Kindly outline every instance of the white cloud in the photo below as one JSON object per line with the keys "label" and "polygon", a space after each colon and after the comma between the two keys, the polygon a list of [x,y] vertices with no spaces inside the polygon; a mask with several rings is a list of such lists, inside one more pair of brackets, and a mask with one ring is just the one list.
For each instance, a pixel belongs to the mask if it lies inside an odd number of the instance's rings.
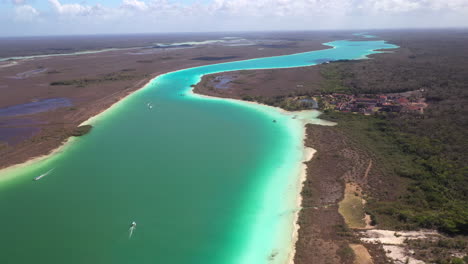
{"label": "white cloud", "polygon": [[225,14],[247,16],[281,16],[298,15],[309,16],[313,15],[344,14],[351,10],[351,0],[329,0],[325,1],[317,0],[259,0],[255,1],[247,0],[214,0],[214,1],[210,8],[213,12],[221,12]]}
{"label": "white cloud", "polygon": [[121,6],[123,9],[127,9],[140,11],[144,11],[148,10],[148,7],[145,2],[136,0],[124,0]]}
{"label": "white cloud", "polygon": [[421,1],[411,0],[364,0],[362,6],[367,11],[373,13],[402,13],[416,10],[422,8]]}
{"label": "white cloud", "polygon": [[358,28],[426,27],[468,26],[468,0],[208,0],[183,1],[177,0],[120,0],[120,5],[113,7],[96,4],[87,4],[86,0],[48,0],[50,8],[38,11],[33,7],[39,0],[0,0],[12,4],[13,11],[10,21],[40,20],[43,26],[61,28],[61,34],[84,33],[153,32],[182,31],[264,30],[311,30],[315,29]]}
{"label": "white cloud", "polygon": [[99,13],[103,9],[101,5],[93,5],[93,6],[81,4],[74,3],[70,4],[61,4],[59,0],[49,0],[49,2],[57,13],[61,15],[83,16],[93,15],[94,14]]}
{"label": "white cloud", "polygon": [[445,10],[464,11],[468,11],[468,1],[466,0],[447,0],[443,1],[439,0],[426,0],[426,5],[430,8],[434,10]]}
{"label": "white cloud", "polygon": [[105,8],[100,5],[90,5],[74,3],[66,4],[61,4],[59,0],[48,0],[55,11],[59,14],[82,16],[98,15],[102,17],[124,17],[128,15],[135,15],[145,17],[165,16],[170,19],[175,19],[179,21],[187,16],[203,17],[203,18],[220,16],[235,17],[302,17],[306,18],[315,17],[329,17],[361,15],[389,15],[402,14],[415,11],[420,11],[424,12],[442,10],[452,12],[458,12],[463,9],[468,10],[468,0],[213,0],[207,3],[197,2],[190,4],[164,0],[123,0],[118,8]]}
{"label": "white cloud", "polygon": [[39,16],[39,12],[36,9],[29,5],[20,5],[16,7],[15,8],[15,20],[22,22],[29,22],[34,20]]}

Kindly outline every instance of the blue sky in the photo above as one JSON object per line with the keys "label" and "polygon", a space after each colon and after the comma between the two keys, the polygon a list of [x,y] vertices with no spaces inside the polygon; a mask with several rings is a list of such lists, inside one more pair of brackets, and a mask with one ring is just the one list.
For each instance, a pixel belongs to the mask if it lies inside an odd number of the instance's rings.
{"label": "blue sky", "polygon": [[203,31],[288,30],[360,29],[399,28],[468,27],[468,0],[103,0],[0,0],[0,36],[53,35],[88,34],[111,33],[192,32]]}

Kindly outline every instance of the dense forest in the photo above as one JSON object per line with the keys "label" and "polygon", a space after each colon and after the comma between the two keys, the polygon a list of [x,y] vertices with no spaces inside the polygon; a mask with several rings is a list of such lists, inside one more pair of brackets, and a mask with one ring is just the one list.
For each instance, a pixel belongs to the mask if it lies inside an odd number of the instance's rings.
{"label": "dense forest", "polygon": [[321,66],[322,75],[326,78],[322,89],[323,93],[342,92],[356,94],[392,93],[421,90],[429,106],[423,114],[409,113],[380,113],[373,116],[359,116],[343,113],[325,113],[325,117],[340,121],[342,126],[354,135],[365,145],[378,153],[385,165],[384,173],[390,178],[396,175],[407,179],[406,191],[393,200],[376,199],[369,201],[368,210],[376,222],[384,226],[403,229],[410,228],[436,228],[448,234],[468,234],[468,107],[468,33],[463,31],[429,32],[415,34],[408,32],[401,33],[383,32],[378,35],[401,48],[391,54],[381,54],[362,61],[337,62]]}

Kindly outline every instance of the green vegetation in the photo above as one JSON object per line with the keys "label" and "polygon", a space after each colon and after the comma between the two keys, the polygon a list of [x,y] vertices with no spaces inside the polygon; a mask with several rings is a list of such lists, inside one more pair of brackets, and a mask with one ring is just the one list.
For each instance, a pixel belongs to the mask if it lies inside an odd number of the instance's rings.
{"label": "green vegetation", "polygon": [[[424,239],[408,240],[407,242],[411,249],[413,249],[415,253],[415,257],[424,261],[427,263],[448,264],[453,264],[457,263],[464,264],[468,263],[468,255],[463,256],[459,256],[458,252],[468,252],[468,241],[466,237],[455,237],[453,238],[443,238],[434,240],[432,239]],[[453,257],[457,255],[460,257]]]}
{"label": "green vegetation", "polygon": [[347,244],[343,244],[337,251],[337,253],[343,261],[344,260],[354,260],[355,258],[355,254],[351,247]]}
{"label": "green vegetation", "polygon": [[348,87],[344,86],[342,81],[345,77],[345,71],[340,70],[337,66],[335,62],[322,67],[320,73],[325,79],[322,84],[320,90],[322,94],[343,93],[349,94],[352,91]]}
{"label": "green vegetation", "polygon": [[[346,113],[330,112],[325,114],[324,118],[338,122],[339,128],[343,130],[364,147],[376,155],[378,159],[378,165],[386,177],[391,178],[398,176],[409,179],[407,190],[400,195],[399,199],[391,201],[372,199],[368,201],[367,209],[377,223],[390,228],[409,229],[421,227],[426,228],[437,228],[444,232],[453,234],[460,233],[466,234],[468,227],[468,205],[465,200],[468,192],[468,182],[466,176],[466,168],[448,159],[443,151],[444,147],[442,142],[427,137],[417,136],[401,130],[393,123],[400,121],[396,117],[384,116],[366,116]],[[389,192],[398,190],[380,190]]]}
{"label": "green vegetation", "polygon": [[[313,109],[313,104],[309,102],[304,102],[292,95],[284,96],[278,96],[270,97],[262,96],[258,96],[242,95],[241,99],[247,101],[254,101],[259,103],[268,105],[276,107],[279,107],[288,111],[297,111],[309,109]],[[309,98],[303,98],[306,99],[311,99]]]}
{"label": "green vegetation", "polygon": [[55,81],[50,83],[51,86],[64,86],[73,85],[77,87],[84,87],[88,85],[96,84],[104,82],[114,81],[131,80],[142,77],[142,76],[132,74],[128,73],[130,71],[121,71],[123,72],[119,72],[111,73],[103,75],[99,78],[87,78],[71,80],[59,81]]}
{"label": "green vegetation", "polygon": [[339,202],[339,213],[343,216],[346,223],[350,228],[363,228],[367,226],[364,220],[363,221],[365,214],[363,200],[356,191],[356,187],[348,183],[347,182],[344,195],[343,200]]}
{"label": "green vegetation", "polygon": [[73,136],[77,137],[82,136],[90,132],[92,128],[92,126],[90,125],[84,125],[76,128],[71,132],[71,136]]}
{"label": "green vegetation", "polygon": [[[468,49],[465,36],[451,34],[449,42],[445,37],[423,36],[407,36],[391,41],[402,47],[394,54],[381,54],[370,60],[332,63],[320,66],[325,80],[323,92],[343,92],[355,94],[372,93],[390,93],[421,90],[429,106],[423,114],[399,113],[392,113],[369,116],[331,112],[325,113],[325,118],[334,120],[353,139],[376,156],[377,161],[375,165],[382,173],[382,180],[390,179],[403,189],[373,190],[371,194],[374,199],[369,199],[366,210],[381,227],[402,229],[425,228],[436,228],[448,234],[468,234],[468,118],[468,88]],[[378,192],[388,192],[388,198]]]}
{"label": "green vegetation", "polygon": [[7,147],[8,145],[6,142],[0,141],[0,150]]}

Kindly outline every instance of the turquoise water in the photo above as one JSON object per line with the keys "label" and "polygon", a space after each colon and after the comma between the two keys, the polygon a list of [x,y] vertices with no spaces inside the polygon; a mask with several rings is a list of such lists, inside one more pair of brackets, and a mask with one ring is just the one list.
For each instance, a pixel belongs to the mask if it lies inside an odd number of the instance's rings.
{"label": "turquoise water", "polygon": [[[182,70],[159,76],[146,86],[90,121],[95,127],[89,135],[71,140],[60,152],[24,166],[14,167],[0,172],[0,206],[2,213],[0,224],[3,228],[0,238],[0,263],[34,263],[38,264],[67,263],[178,263],[217,263],[286,263],[291,253],[293,225],[297,209],[297,196],[300,190],[300,164],[303,154],[302,140],[303,126],[300,120],[273,108],[232,100],[205,98],[192,94],[190,85],[197,83],[203,74],[244,69],[279,68],[311,65],[327,60],[363,58],[377,49],[397,48],[382,41],[338,41],[327,44],[334,48],[291,55],[217,64]],[[318,123],[317,112],[308,112],[300,115]],[[138,222],[133,234],[129,239],[129,226],[132,221]],[[39,182],[31,179],[49,171]]]}
{"label": "turquoise water", "polygon": [[357,36],[358,36],[369,39],[370,38],[377,38],[377,36],[368,34],[365,32],[361,33],[355,33],[352,35]]}

